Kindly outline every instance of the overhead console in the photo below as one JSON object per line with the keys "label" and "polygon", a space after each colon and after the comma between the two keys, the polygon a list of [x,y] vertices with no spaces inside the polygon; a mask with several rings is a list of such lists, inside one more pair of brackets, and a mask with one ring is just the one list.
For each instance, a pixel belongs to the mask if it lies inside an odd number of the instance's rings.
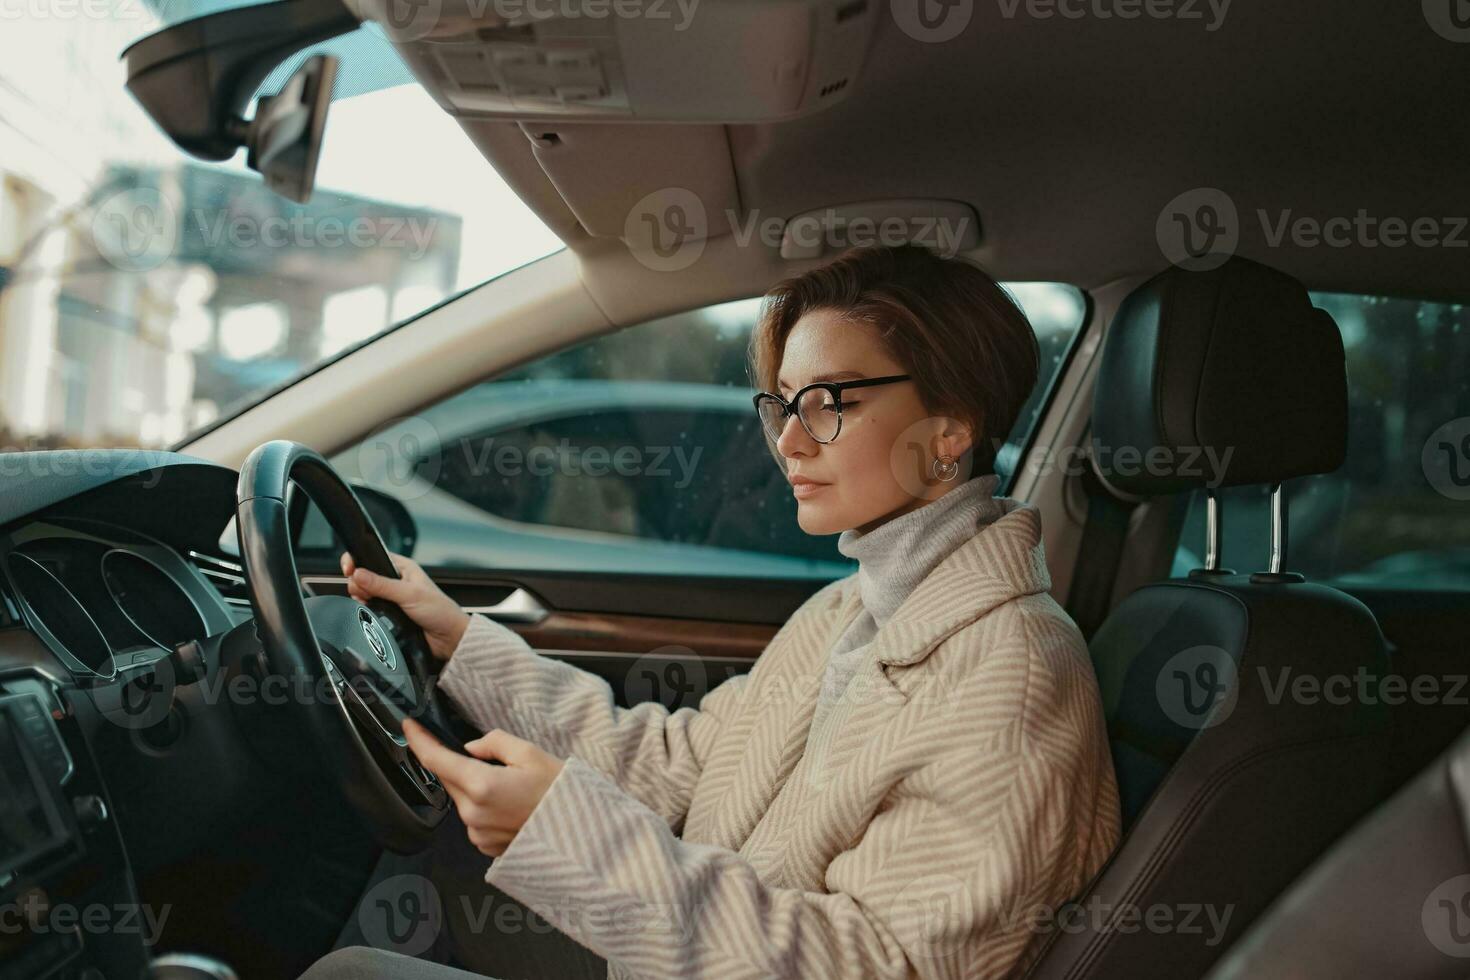
{"label": "overhead console", "polygon": [[406,6],[397,0],[347,0],[360,17],[378,22],[422,83],[452,115],[473,117],[627,119],[649,122],[759,122],[786,119],[817,111],[846,97],[862,67],[880,0],[450,0],[417,6],[407,18],[389,16]]}
{"label": "overhead console", "polygon": [[[314,53],[274,96],[261,98],[252,119],[244,114],[265,77],[311,45],[362,28],[381,31],[430,95],[454,117],[524,199],[544,202],[569,229],[571,216],[591,238],[619,238],[634,252],[666,252],[668,239],[686,242],[728,235],[746,220],[728,127],[770,124],[812,114],[847,98],[857,87],[885,0],[414,0],[276,0],[184,20],[137,42],[125,51],[129,89],[157,124],[184,150],[207,159],[226,159],[242,145],[268,185],[297,201],[309,199],[323,137],[336,56]],[[915,208],[912,202],[874,202],[835,201],[843,213],[822,224],[852,227],[881,218],[893,224]],[[759,243],[782,256],[812,258],[828,246],[771,240],[763,227]],[[922,220],[954,202],[918,202]]]}

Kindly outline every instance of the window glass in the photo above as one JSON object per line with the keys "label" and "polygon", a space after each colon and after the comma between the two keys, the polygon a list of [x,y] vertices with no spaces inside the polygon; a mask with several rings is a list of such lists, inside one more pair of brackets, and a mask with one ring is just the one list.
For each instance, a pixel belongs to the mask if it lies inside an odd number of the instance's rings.
{"label": "window glass", "polygon": [[[239,153],[227,163],[201,163],[171,144],[128,93],[120,54],[131,42],[165,24],[240,3],[235,0],[102,0],[78,4],[12,4],[0,11],[0,448],[168,446],[266,395],[326,360],[461,291],[563,246],[503,182],[457,125],[414,80],[381,33],[365,28],[326,44],[342,56],[312,201],[298,205],[267,190]],[[300,57],[267,80],[262,91],[274,92]]]}
{"label": "window glass", "polygon": [[[1470,589],[1470,312],[1465,305],[1347,294],[1314,293],[1313,302],[1334,316],[1345,346],[1349,407],[1348,449],[1344,465],[1334,473],[1288,481],[1288,568],[1336,585],[1431,589]],[[1266,568],[1269,548],[1269,488],[1244,487],[1219,492],[1224,514],[1223,564],[1243,572]],[[1191,501],[1174,567],[1176,576],[1202,564],[1205,494],[1198,490]]]}
{"label": "window glass", "polygon": [[[833,578],[849,573],[851,566],[836,550],[836,535],[808,536],[796,525],[796,506],[782,472],[771,457],[752,406],[746,354],[761,300],[754,298],[694,310],[593,339],[463,391],[338,456],[334,464],[407,503],[418,526],[416,557],[427,564],[713,575]],[[1042,350],[1041,379],[997,463],[1004,477],[1013,467],[1085,314],[1084,297],[1072,287],[1042,283],[1009,286],[1032,318]]]}

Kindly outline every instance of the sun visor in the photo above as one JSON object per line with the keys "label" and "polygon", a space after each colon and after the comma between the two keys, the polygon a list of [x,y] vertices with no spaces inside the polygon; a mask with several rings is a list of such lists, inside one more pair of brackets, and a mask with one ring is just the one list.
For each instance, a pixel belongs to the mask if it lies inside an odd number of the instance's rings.
{"label": "sun visor", "polygon": [[729,234],[738,223],[740,203],[725,127],[716,125],[659,126],[560,123],[555,126],[522,122],[521,127],[530,138],[537,161],[566,204],[591,236],[622,238],[631,245],[652,246],[672,235],[681,241]]}

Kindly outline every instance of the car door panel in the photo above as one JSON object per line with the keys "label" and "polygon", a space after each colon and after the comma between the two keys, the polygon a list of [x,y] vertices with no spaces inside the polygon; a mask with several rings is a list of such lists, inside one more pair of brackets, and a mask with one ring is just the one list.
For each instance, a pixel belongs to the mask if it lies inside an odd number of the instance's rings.
{"label": "car door panel", "polygon": [[[729,677],[747,671],[790,615],[825,583],[818,580],[756,580],[645,575],[578,575],[559,573],[428,568],[428,572],[445,592],[465,609],[497,620],[521,635],[538,652],[592,672],[609,683],[620,706],[656,699],[672,709],[695,706],[705,692]],[[318,569],[302,576],[303,583],[312,594],[346,594],[345,578]]]}

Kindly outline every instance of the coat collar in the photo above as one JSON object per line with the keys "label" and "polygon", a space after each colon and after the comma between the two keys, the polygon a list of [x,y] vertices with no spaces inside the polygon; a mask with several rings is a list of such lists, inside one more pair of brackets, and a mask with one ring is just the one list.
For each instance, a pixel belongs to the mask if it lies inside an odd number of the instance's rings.
{"label": "coat collar", "polygon": [[[1040,513],[1035,506],[1010,498],[997,498],[1006,507],[1001,517],[987,525],[960,546],[921,581],[872,639],[878,662],[891,666],[910,666],[923,660],[945,637],[1015,597],[1048,591],[1051,584],[1042,546]],[[861,611],[861,598],[856,574],[847,579],[829,640],[835,640]]]}

